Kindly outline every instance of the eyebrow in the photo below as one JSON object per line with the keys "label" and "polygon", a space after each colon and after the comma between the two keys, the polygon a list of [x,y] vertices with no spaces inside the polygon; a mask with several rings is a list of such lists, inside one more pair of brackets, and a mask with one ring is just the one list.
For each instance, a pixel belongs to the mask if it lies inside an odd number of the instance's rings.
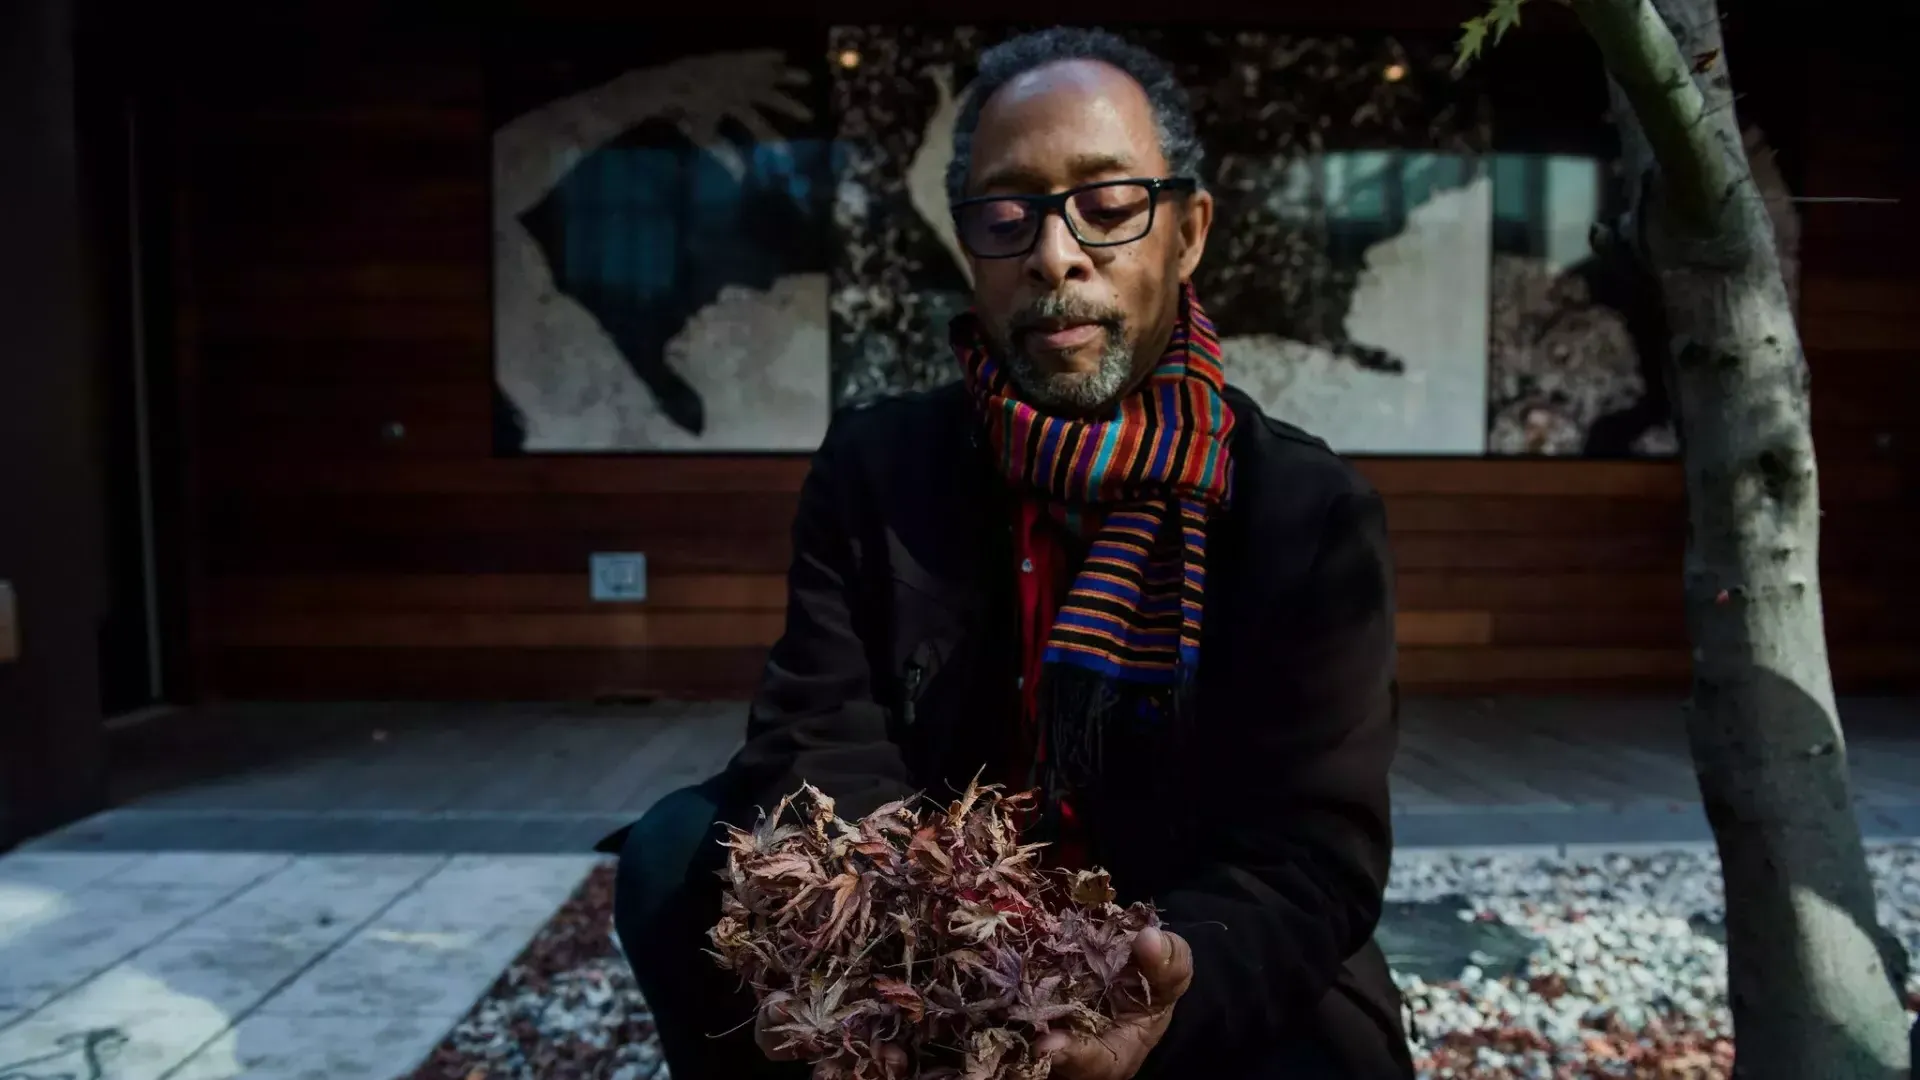
{"label": "eyebrow", "polygon": [[[1066,172],[1075,180],[1082,180],[1105,173],[1126,173],[1135,168],[1132,160],[1124,156],[1109,154],[1079,154],[1068,159]],[[1051,179],[1032,168],[1024,166],[1010,166],[993,172],[983,177],[979,186],[979,191],[990,191],[997,188],[1028,189],[1045,188],[1051,186]]]}

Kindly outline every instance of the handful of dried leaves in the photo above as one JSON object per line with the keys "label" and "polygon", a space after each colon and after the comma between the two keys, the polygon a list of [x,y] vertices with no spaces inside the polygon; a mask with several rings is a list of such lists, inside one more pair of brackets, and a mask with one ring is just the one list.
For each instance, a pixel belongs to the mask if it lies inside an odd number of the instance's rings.
{"label": "handful of dried leaves", "polygon": [[824,1075],[865,1080],[883,1075],[876,1054],[887,1043],[904,1047],[922,1080],[1042,1080],[1050,1064],[1033,1049],[1039,1038],[1055,1028],[1097,1034],[1129,1003],[1144,1003],[1145,983],[1128,967],[1135,936],[1160,920],[1146,904],[1119,907],[1105,871],[1080,871],[1062,889],[1033,863],[1040,844],[1020,844],[1014,816],[1032,806],[1033,792],[1011,795],[975,783],[944,811],[920,812],[911,799],[886,805],[853,824],[836,817],[833,801],[809,785],[783,800],[750,831],[731,827],[722,917],[709,933],[720,965],[739,973],[779,1022],[770,1029],[784,1049],[825,1068]]}

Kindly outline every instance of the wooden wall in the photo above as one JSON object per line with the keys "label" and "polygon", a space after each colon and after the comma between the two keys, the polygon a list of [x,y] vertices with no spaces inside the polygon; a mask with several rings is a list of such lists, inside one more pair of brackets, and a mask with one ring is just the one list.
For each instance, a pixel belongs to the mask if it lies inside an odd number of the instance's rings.
{"label": "wooden wall", "polygon": [[[774,458],[497,458],[492,454],[486,134],[477,56],[424,38],[323,49],[284,40],[202,57],[151,91],[150,157],[176,190],[170,250],[179,419],[188,656],[195,694],[208,697],[583,697],[620,694],[743,695],[780,626],[787,531],[805,461]],[[1360,466],[1387,496],[1399,565],[1403,681],[1424,692],[1639,691],[1683,686],[1688,664],[1678,597],[1683,523],[1679,470],[1670,463],[1373,459]],[[1915,478],[1920,326],[1909,254],[1920,235],[1912,202],[1805,206],[1804,332],[1813,367],[1825,517],[1825,582],[1836,667],[1844,689],[1920,684]],[[1892,197],[1915,152],[1893,107],[1901,75],[1816,46],[1754,62],[1748,98],[1785,119],[1771,133],[1808,194]],[[653,597],[642,607],[595,606],[588,601],[587,554],[634,549],[649,554]]]}

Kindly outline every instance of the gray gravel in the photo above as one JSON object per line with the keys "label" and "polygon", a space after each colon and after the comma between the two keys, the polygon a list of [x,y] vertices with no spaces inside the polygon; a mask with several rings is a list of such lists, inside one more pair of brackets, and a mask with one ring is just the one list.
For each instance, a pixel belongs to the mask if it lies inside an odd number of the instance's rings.
{"label": "gray gravel", "polygon": [[[472,1060],[485,1063],[485,1077],[542,1080],[562,1076],[587,1076],[609,1080],[666,1080],[668,1075],[655,1038],[622,1042],[622,1029],[641,1022],[651,1028],[651,1017],[623,959],[601,956],[572,971],[560,973],[543,986],[531,982],[509,991],[498,990],[484,1000],[451,1032],[446,1044]],[[539,1038],[530,1051],[525,1036],[531,1028]]]}
{"label": "gray gravel", "polygon": [[[1381,935],[1410,1008],[1417,1064],[1422,1077],[1711,1077],[1727,1075],[1732,1054],[1722,927],[1724,908],[1717,858],[1711,851],[1557,857],[1516,853],[1481,855],[1410,851],[1397,854]],[[1920,845],[1905,843],[1869,848],[1881,920],[1912,955],[1920,955]],[[1908,975],[1909,1010],[1920,1003],[1920,975]]]}

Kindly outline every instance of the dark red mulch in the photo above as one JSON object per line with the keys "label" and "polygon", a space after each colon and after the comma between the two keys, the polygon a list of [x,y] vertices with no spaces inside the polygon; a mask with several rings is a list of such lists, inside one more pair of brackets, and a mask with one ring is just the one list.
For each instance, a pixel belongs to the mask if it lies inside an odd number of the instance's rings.
{"label": "dark red mulch", "polygon": [[[611,934],[614,867],[598,865],[496,982],[408,1080],[605,1080],[652,1076],[652,1064],[635,1064],[636,1050],[650,1063],[654,1029]],[[607,990],[598,1006],[571,1009],[556,1005],[556,982],[578,985],[583,981]],[[553,1018],[556,1006],[570,1023]]]}

